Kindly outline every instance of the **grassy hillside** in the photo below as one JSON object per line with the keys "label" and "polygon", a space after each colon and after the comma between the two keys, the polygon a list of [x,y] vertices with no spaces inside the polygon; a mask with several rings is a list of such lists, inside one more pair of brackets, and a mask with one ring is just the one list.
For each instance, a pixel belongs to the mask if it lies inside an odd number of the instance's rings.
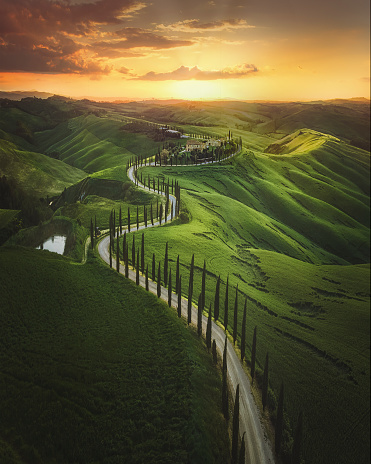
{"label": "grassy hillside", "polygon": [[196,463],[227,462],[227,436],[225,424],[220,413],[220,378],[202,344],[165,305],[100,263],[99,258],[91,258],[86,266],[81,266],[50,252],[2,247],[0,251],[0,262],[2,303],[0,314],[1,349],[0,360],[1,371],[0,406],[2,413],[0,428],[0,460],[15,463],[36,462],[125,463],[159,462],[164,463]]}
{"label": "grassy hillside", "polygon": [[280,382],[285,382],[287,410],[294,424],[301,409],[305,415],[305,456],[309,462],[327,463],[367,462],[369,457],[369,335],[370,273],[369,264],[369,154],[327,136],[311,131],[301,131],[266,150],[282,153],[241,154],[227,165],[193,168],[144,168],[144,173],[177,178],[182,188],[182,200],[190,218],[187,224],[176,223],[145,232],[146,252],[149,259],[154,251],[157,259],[163,261],[166,240],[169,244],[170,264],[174,273],[176,258],[180,255],[183,293],[187,296],[189,269],[192,253],[195,253],[195,302],[201,290],[201,272],[204,259],[208,271],[206,305],[213,303],[217,275],[221,274],[221,313],[223,322],[226,281],[229,274],[229,329],[233,327],[234,288],[238,283],[239,295],[238,327],[240,332],[244,295],[248,298],[247,350],[251,347],[253,327],[258,326],[258,363],[263,366],[266,352],[270,355],[270,383],[278,397]]}

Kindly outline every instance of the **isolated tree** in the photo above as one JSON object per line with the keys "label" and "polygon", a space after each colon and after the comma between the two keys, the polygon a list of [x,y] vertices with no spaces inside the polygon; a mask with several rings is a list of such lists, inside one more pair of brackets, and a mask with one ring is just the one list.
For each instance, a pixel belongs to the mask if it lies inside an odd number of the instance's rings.
{"label": "isolated tree", "polygon": [[159,299],[161,296],[161,266],[159,261],[158,265],[157,282],[157,295]]}
{"label": "isolated tree", "polygon": [[224,324],[225,330],[227,330],[228,322],[228,314],[229,288],[229,277],[228,275],[227,280],[226,289],[224,307]]}
{"label": "isolated tree", "polygon": [[206,343],[208,350],[211,348],[212,336],[212,325],[211,308],[211,304],[210,304],[208,317],[206,333]]}
{"label": "isolated tree", "polygon": [[179,276],[178,291],[178,317],[181,317],[181,276]]}
{"label": "isolated tree", "polygon": [[252,385],[254,381],[255,370],[256,356],[256,345],[257,331],[257,327],[255,326],[254,330],[252,347],[251,358],[251,369]]}
{"label": "isolated tree", "polygon": [[116,250],[116,269],[119,274],[120,268],[120,257],[119,240],[119,226],[117,229]]}
{"label": "isolated tree", "polygon": [[155,255],[153,252],[152,261],[152,281],[156,282],[156,277],[155,260]]}
{"label": "isolated tree", "polygon": [[189,286],[188,297],[188,324],[192,323],[191,322],[192,303],[193,291],[193,284],[194,264],[194,253],[192,256],[190,270]]}
{"label": "isolated tree", "polygon": [[91,245],[92,250],[94,247],[94,236],[93,221],[91,217],[90,229]]}
{"label": "isolated tree", "polygon": [[136,269],[136,285],[139,285],[139,273],[140,265],[139,248],[137,251]]}
{"label": "isolated tree", "polygon": [[133,235],[132,250],[132,265],[134,269],[135,267],[135,235]]}
{"label": "isolated tree", "polygon": [[278,403],[276,420],[275,429],[275,450],[277,455],[279,455],[281,450],[282,439],[283,433],[283,424],[284,390],[284,385],[282,381],[281,385]]}
{"label": "isolated tree", "polygon": [[145,259],[144,260],[145,255],[144,248],[144,233],[142,233],[141,242],[141,272],[144,273]]}
{"label": "isolated tree", "polygon": [[303,412],[300,412],[299,415],[297,424],[294,436],[294,440],[292,452],[292,457],[291,464],[300,464],[301,460],[301,454],[303,435]]}
{"label": "isolated tree", "polygon": [[238,309],[238,285],[237,283],[236,290],[235,300],[234,309],[234,317],[233,336],[233,341],[235,344],[237,337],[237,327]]}
{"label": "isolated tree", "polygon": [[219,317],[220,299],[220,275],[219,275],[217,280],[215,293],[214,304],[214,315],[215,321],[217,321]]}
{"label": "isolated tree", "polygon": [[239,456],[238,464],[245,464],[245,453],[246,455],[245,446],[245,431],[242,437],[240,449]]}
{"label": "isolated tree", "polygon": [[164,284],[165,288],[167,286],[168,272],[168,242],[166,242],[165,250],[164,267]]}
{"label": "isolated tree", "polygon": [[176,283],[175,292],[178,293],[179,291],[179,285],[180,267],[179,255],[178,253],[176,268]]}
{"label": "isolated tree", "polygon": [[171,275],[171,268],[169,272],[168,287],[168,306],[171,307],[172,294],[172,290]]}
{"label": "isolated tree", "polygon": [[225,344],[223,354],[222,380],[222,411],[224,416],[227,421],[229,420],[229,404],[227,378],[227,335],[225,338]]}
{"label": "isolated tree", "polygon": [[269,355],[267,352],[266,357],[264,370],[263,377],[262,394],[262,398],[263,410],[264,412],[267,403],[268,391],[268,384],[269,378],[268,374],[269,364]]}
{"label": "isolated tree", "polygon": [[239,384],[238,384],[236,389],[236,393],[234,407],[233,417],[232,440],[232,456],[231,463],[234,464],[238,464],[238,460],[239,438]]}
{"label": "isolated tree", "polygon": [[216,343],[215,339],[213,339],[212,348],[212,352],[213,360],[214,364],[217,364],[217,354]]}
{"label": "isolated tree", "polygon": [[198,300],[197,325],[197,331],[199,337],[202,333],[202,297],[202,293],[200,293]]}
{"label": "isolated tree", "polygon": [[242,362],[245,356],[246,340],[246,327],[247,307],[247,295],[245,298],[244,310],[242,323],[241,332],[241,360]]}
{"label": "isolated tree", "polygon": [[145,278],[145,287],[146,291],[149,291],[149,286],[148,271],[148,263],[146,267]]}
{"label": "isolated tree", "polygon": [[131,227],[130,220],[130,209],[128,206],[128,223],[127,228],[128,226],[128,231],[130,234],[130,225]]}

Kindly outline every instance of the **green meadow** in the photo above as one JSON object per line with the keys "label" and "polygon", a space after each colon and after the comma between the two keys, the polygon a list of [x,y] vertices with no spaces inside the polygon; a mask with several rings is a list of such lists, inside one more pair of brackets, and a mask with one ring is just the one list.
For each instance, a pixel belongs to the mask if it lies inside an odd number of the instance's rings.
{"label": "green meadow", "polygon": [[0,428],[0,456],[2,462],[13,463],[35,462],[62,463],[141,463],[145,461],[167,463],[225,463],[228,458],[228,437],[224,420],[220,412],[220,396],[221,380],[204,345],[165,304],[108,268],[93,254],[85,266],[50,252],[4,246],[0,251],[2,309],[0,313],[1,353],[0,407],[2,412]]}
{"label": "green meadow", "polygon": [[[133,224],[143,219],[143,207],[155,206],[159,196],[134,187],[126,175],[126,162],[136,156],[151,156],[163,148],[163,142],[152,141],[150,131],[134,131],[145,121],[169,125],[200,136],[225,136],[230,129],[244,147],[240,154],[218,165],[140,168],[138,173],[177,181],[181,188],[181,215],[170,224],[144,231],[146,260],[151,268],[152,253],[163,265],[166,242],[169,246],[169,261],[173,274],[179,253],[183,295],[187,297],[191,256],[195,254],[194,304],[200,295],[202,268],[206,262],[206,306],[213,305],[217,276],[221,276],[220,319],[223,324],[227,277],[229,284],[229,333],[233,328],[233,308],[238,284],[238,348],[241,343],[242,306],[247,297],[247,369],[249,365],[253,331],[257,327],[257,382],[261,379],[265,356],[269,352],[269,406],[274,420],[281,381],[285,386],[285,406],[291,438],[300,410],[304,413],[303,459],[308,463],[368,463],[370,458],[369,428],[370,360],[370,247],[369,182],[370,159],[369,146],[369,103],[352,99],[309,103],[237,102],[135,102],[124,104],[108,104],[53,97],[46,100],[24,98],[19,102],[0,101],[0,175],[10,179],[12,192],[18,192],[23,201],[0,211],[0,230],[17,233],[0,250],[2,308],[0,329],[2,382],[0,407],[5,414],[0,426],[0,460],[11,463],[32,462],[193,462],[228,462],[228,434],[220,413],[220,378],[202,344],[164,304],[104,266],[94,250],[84,265],[80,264],[92,217],[102,230],[108,227],[110,211],[115,210],[117,223],[120,206],[125,227],[129,207]],[[27,248],[55,232],[68,235],[66,257]],[[33,227],[24,228],[18,219],[10,231],[18,210],[27,207],[27,195],[33,198],[32,208],[43,207],[42,213],[28,219]],[[141,232],[134,236],[139,245]]]}
{"label": "green meadow", "polygon": [[169,245],[170,265],[174,272],[177,255],[180,255],[183,294],[187,297],[190,257],[195,254],[195,286],[193,298],[196,303],[201,289],[201,276],[204,259],[207,270],[206,307],[213,303],[217,276],[221,276],[221,320],[223,323],[226,280],[229,275],[229,329],[232,333],[235,290],[237,284],[239,301],[238,324],[239,337],[245,295],[248,301],[247,350],[251,348],[253,328],[258,327],[258,363],[263,369],[266,352],[270,357],[270,384],[277,398],[281,382],[285,383],[286,397],[285,406],[294,426],[300,410],[305,414],[305,456],[308,462],[366,462],[369,454],[368,440],[369,362],[369,304],[370,300],[369,235],[369,198],[367,192],[370,154],[345,144],[334,138],[311,131],[302,131],[271,146],[267,151],[281,151],[280,155],[268,153],[243,153],[227,164],[194,168],[143,168],[143,173],[177,179],[182,189],[181,197],[189,222],[173,224],[145,231],[146,254],[149,262],[153,252],[163,262],[166,241]]}

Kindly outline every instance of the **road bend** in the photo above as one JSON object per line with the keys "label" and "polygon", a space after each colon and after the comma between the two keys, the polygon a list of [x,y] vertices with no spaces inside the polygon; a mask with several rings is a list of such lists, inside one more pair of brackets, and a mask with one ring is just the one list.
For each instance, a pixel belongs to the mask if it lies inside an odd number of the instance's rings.
{"label": "road bend", "polygon": [[[237,385],[240,385],[240,422],[239,429],[241,437],[245,432],[246,455],[245,462],[251,464],[274,464],[274,458],[270,442],[264,430],[260,412],[254,400],[251,390],[250,382],[237,355],[231,342],[227,339],[227,359],[228,381],[234,398]],[[225,331],[212,320],[212,339],[215,339],[217,350],[222,357],[225,343]],[[109,236],[105,236],[98,244],[98,250],[99,254],[104,261],[109,265]],[[130,180],[140,188],[149,191],[149,189],[139,182],[135,177],[135,172],[134,167],[130,167],[128,171],[128,176]],[[171,221],[171,217],[176,218],[176,200],[173,195],[169,195],[169,199],[171,203],[172,213],[170,212],[165,223]],[[188,300],[182,297],[181,302],[181,313],[183,318],[187,319],[188,315]],[[157,283],[149,279],[148,283],[150,292],[157,295]],[[174,309],[178,309],[178,295],[172,292],[171,305]],[[161,299],[168,303],[168,289],[161,286]],[[192,324],[197,325],[197,308],[192,305]],[[202,331],[206,336],[207,317],[202,315]],[[129,267],[129,278],[136,282],[136,271]],[[145,276],[140,273],[139,280],[139,285],[145,288]],[[131,226],[131,232],[145,229],[145,224],[140,224],[138,229]],[[125,271],[124,266],[120,264],[119,272],[124,275]],[[160,222],[158,221],[153,224],[148,224],[148,227],[160,226]],[[165,196],[165,192],[159,194]]]}

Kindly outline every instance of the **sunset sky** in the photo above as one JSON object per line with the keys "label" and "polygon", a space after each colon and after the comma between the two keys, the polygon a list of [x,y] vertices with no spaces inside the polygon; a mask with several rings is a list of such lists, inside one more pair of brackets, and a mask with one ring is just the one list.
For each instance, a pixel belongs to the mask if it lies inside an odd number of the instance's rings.
{"label": "sunset sky", "polygon": [[73,97],[162,98],[235,98],[247,100],[305,100],[358,97],[370,97],[370,6],[368,0],[209,0],[63,0],[0,0],[0,90],[39,90]]}

